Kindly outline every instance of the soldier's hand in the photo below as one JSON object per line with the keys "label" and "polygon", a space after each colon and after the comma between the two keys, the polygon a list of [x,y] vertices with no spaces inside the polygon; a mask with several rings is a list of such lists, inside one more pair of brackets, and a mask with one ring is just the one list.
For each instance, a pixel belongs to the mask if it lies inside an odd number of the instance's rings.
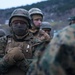
{"label": "soldier's hand", "polygon": [[15,47],[8,51],[8,54],[10,54],[14,57],[12,58],[16,60],[15,61],[24,59],[24,53],[23,55],[22,51],[20,47]]}
{"label": "soldier's hand", "polygon": [[16,47],[9,49],[7,53],[4,57],[4,58],[6,61],[7,62],[10,64],[14,64],[15,62],[23,60],[25,58],[23,53],[22,52],[21,48],[19,47]]}

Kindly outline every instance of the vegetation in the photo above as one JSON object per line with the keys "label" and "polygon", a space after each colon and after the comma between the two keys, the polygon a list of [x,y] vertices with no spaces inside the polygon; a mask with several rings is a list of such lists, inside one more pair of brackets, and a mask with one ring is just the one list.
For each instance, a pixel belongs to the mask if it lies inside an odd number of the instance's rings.
{"label": "vegetation", "polygon": [[[8,20],[13,10],[17,8],[23,8],[29,10],[31,8],[35,7],[39,8],[43,11],[45,19],[44,17],[45,22],[46,21],[49,21],[55,30],[56,29],[60,29],[65,26],[68,25],[67,17],[68,18],[74,15],[75,15],[75,10],[74,7],[75,9],[75,0],[45,0],[47,1],[37,2],[39,3],[34,3],[30,5],[27,5],[13,8],[5,9],[1,9],[0,12],[0,24],[3,24],[4,26],[5,21]],[[74,9],[73,11],[72,9],[73,9]]]}
{"label": "vegetation", "polygon": [[[31,5],[22,6],[14,8],[6,9],[2,10],[1,8],[0,13],[0,23],[4,23],[5,21],[5,20],[9,19],[10,15],[14,9],[19,8],[24,8],[28,10],[31,8],[36,7],[40,8],[44,13],[44,14],[48,13],[46,14],[51,13],[53,13],[51,12],[58,14],[56,15],[61,15],[58,13],[62,13],[75,7],[75,0],[47,0],[45,1],[40,2],[36,3],[35,3]],[[49,19],[51,18],[45,17]],[[43,10],[43,8],[44,8],[44,9]]]}

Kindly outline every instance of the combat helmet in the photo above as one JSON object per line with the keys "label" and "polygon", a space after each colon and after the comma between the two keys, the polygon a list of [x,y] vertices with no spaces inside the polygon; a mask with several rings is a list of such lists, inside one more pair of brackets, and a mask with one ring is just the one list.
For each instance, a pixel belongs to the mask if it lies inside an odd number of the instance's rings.
{"label": "combat helmet", "polygon": [[43,15],[42,11],[38,8],[31,8],[29,11],[30,16],[37,14],[41,15],[43,18]]}
{"label": "combat helmet", "polygon": [[28,11],[24,9],[20,8],[19,9],[15,9],[11,15],[10,19],[9,20],[9,26],[11,26],[11,22],[12,18],[17,17],[23,17],[27,19],[29,24],[29,28],[31,28],[30,19],[30,17]]}
{"label": "combat helmet", "polygon": [[71,16],[73,17],[68,18],[69,24],[70,25],[74,23],[75,23],[75,16]]}
{"label": "combat helmet", "polygon": [[42,22],[41,29],[50,29],[51,31],[51,27],[49,22]]}
{"label": "combat helmet", "polygon": [[2,37],[6,35],[5,31],[2,29],[0,29],[0,37]]}
{"label": "combat helmet", "polygon": [[73,17],[68,18],[68,22],[69,21],[75,20],[75,16],[71,16]]}

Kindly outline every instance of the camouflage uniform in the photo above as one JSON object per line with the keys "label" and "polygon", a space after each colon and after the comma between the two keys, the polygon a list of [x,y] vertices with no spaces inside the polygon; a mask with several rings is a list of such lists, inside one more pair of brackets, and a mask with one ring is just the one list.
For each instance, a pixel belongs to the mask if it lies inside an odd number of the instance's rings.
{"label": "camouflage uniform", "polygon": [[[50,36],[44,31],[43,30],[40,30],[40,27],[43,19],[43,14],[42,11],[39,8],[32,8],[29,10],[29,13],[32,21],[31,22],[32,22],[32,28],[30,30],[31,33],[33,33],[35,39],[36,38],[39,39],[40,41],[44,42],[44,48],[46,47],[47,44],[50,42],[51,39]],[[41,50],[40,52],[39,49],[35,52],[35,56],[39,56],[40,57],[43,54],[44,51],[44,49]],[[36,23],[34,23],[34,20],[36,20],[37,21],[38,25],[36,25]],[[39,18],[38,16],[40,16]],[[38,53],[39,55],[37,55]],[[39,21],[41,21],[39,22]],[[38,47],[38,48],[40,48]],[[37,16],[37,17],[36,17]],[[41,17],[41,18],[40,18]]]}
{"label": "camouflage uniform", "polygon": [[[31,62],[35,59],[36,61],[38,54],[37,52],[37,56],[35,56],[35,52],[38,51],[44,50],[45,46],[44,48],[45,41],[42,40],[42,42],[40,37],[39,39],[34,37],[33,35],[29,30],[31,27],[30,21],[30,17],[28,11],[24,9],[18,8],[20,9],[15,9],[11,15],[10,19],[9,20],[9,25],[11,29],[10,28],[11,32],[11,35],[7,37],[7,41],[5,46],[3,50],[4,50],[4,56],[0,61],[0,74],[5,75],[25,75],[25,74],[27,71]],[[16,27],[17,26],[19,27]]]}
{"label": "camouflage uniform", "polygon": [[70,25],[72,26],[68,26],[61,30],[51,41],[49,45],[48,45],[46,50],[44,54],[40,60],[41,61],[36,62],[38,61],[34,61],[34,62],[30,67],[29,71],[28,71],[27,75],[75,75],[75,57],[74,59],[75,55],[75,24]]}
{"label": "camouflage uniform", "polygon": [[[41,40],[50,41],[50,38],[48,34],[47,34],[42,30],[40,30],[40,27],[43,19],[43,15],[42,11],[38,8],[31,8],[29,11],[30,17],[31,15],[32,25],[32,29],[31,27],[30,32],[32,32],[34,36],[40,39],[41,37]],[[41,18],[41,24],[40,22],[39,27],[36,26],[33,21],[34,20],[33,16],[36,17],[33,15],[39,16],[40,14]],[[35,18],[38,20],[40,18]]]}
{"label": "camouflage uniform", "polygon": [[0,29],[0,58],[4,56],[4,54],[2,53],[6,52],[4,50],[7,40],[5,31],[2,29]]}

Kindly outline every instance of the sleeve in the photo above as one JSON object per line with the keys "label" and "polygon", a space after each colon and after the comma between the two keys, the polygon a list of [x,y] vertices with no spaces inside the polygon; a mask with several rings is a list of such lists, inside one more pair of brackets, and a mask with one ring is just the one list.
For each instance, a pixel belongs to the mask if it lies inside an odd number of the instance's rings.
{"label": "sleeve", "polygon": [[13,47],[15,48],[11,48],[7,53],[7,55],[6,53],[2,59],[1,57],[0,64],[0,72],[3,73],[4,73],[9,70],[9,68],[19,61],[21,61],[25,59],[24,55],[19,47]]}
{"label": "sleeve", "polygon": [[6,73],[8,70],[10,66],[3,58],[0,58],[0,74]]}
{"label": "sleeve", "polygon": [[3,57],[5,53],[5,49],[7,44],[7,37],[5,36],[1,37],[0,38],[0,58],[2,58]]}

